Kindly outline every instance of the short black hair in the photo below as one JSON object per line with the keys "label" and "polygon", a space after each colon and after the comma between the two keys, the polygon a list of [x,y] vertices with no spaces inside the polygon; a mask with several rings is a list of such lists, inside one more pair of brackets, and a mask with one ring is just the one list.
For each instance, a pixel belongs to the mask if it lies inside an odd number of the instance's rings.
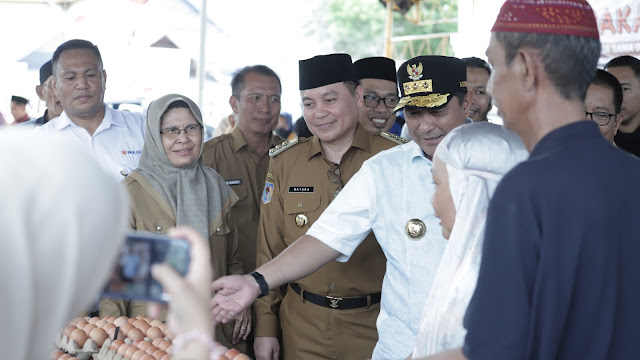
{"label": "short black hair", "polygon": [[623,99],[623,92],[622,87],[620,83],[616,77],[612,74],[604,70],[598,69],[590,85],[596,85],[604,87],[610,89],[613,93],[613,98],[615,113],[618,114],[620,113]]}
{"label": "short black hair", "polygon": [[636,77],[640,80],[640,60],[632,56],[627,55],[623,55],[612,59],[605,65],[605,69],[608,69],[612,67],[628,67],[632,69]]}
{"label": "short black hair", "polygon": [[467,57],[462,59],[465,63],[467,67],[468,68],[476,68],[483,69],[487,71],[490,76],[492,72],[491,66],[485,61],[484,60],[477,57]]}
{"label": "short black hair", "polygon": [[103,65],[102,58],[98,47],[89,41],[80,39],[72,39],[60,45],[55,51],[52,58],[52,67],[54,74],[58,63],[59,59],[63,52],[71,50],[80,49],[86,49],[92,51],[99,61],[99,65],[102,69]]}
{"label": "short black hair", "polygon": [[280,91],[281,94],[282,88],[280,79],[278,75],[270,68],[264,65],[254,65],[252,66],[247,66],[241,69],[234,74],[231,83],[232,91],[232,95],[239,98],[241,93],[245,87],[245,79],[247,74],[251,73],[255,73],[269,77],[275,78],[277,80]]}
{"label": "short black hair", "polygon": [[597,64],[601,51],[601,45],[599,39],[570,35],[510,32],[494,32],[495,36],[499,43],[504,47],[506,64],[511,64],[520,49],[529,48],[538,51],[546,74],[558,92],[567,100],[576,99],[584,101],[587,89],[597,69]]}

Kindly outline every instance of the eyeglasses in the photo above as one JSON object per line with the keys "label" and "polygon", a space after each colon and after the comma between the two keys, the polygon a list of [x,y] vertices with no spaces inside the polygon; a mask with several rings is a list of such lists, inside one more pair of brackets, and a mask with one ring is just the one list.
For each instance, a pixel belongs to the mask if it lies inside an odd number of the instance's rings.
{"label": "eyeglasses", "polygon": [[364,105],[370,108],[375,108],[379,105],[382,100],[387,108],[394,108],[398,105],[399,99],[397,96],[388,96],[383,98],[373,95],[367,94],[369,95],[364,95]]}
{"label": "eyeglasses", "polygon": [[618,114],[611,114],[604,112],[589,112],[585,111],[586,117],[589,118],[595,122],[600,126],[606,126],[610,121],[611,117],[613,117],[617,115]]}
{"label": "eyeglasses", "polygon": [[332,168],[328,170],[328,178],[330,182],[338,185],[338,186],[334,191],[333,196],[334,200],[342,189],[344,185],[341,179],[341,175],[340,171],[339,166],[338,164],[335,164]]}
{"label": "eyeglasses", "polygon": [[164,129],[159,132],[167,138],[171,140],[176,139],[180,135],[183,130],[185,135],[189,137],[193,137],[201,135],[202,125],[197,124],[193,124],[181,129],[177,127],[173,127]]}

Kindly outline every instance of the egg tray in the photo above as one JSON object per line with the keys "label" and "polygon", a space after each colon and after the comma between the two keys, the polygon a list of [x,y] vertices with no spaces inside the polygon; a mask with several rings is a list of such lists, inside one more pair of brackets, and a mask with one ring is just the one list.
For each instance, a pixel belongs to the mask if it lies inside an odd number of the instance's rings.
{"label": "egg tray", "polygon": [[99,349],[96,344],[92,339],[87,339],[81,349],[76,342],[76,341],[68,339],[68,337],[59,334],[56,343],[56,347],[68,354],[73,356],[80,360],[87,360],[93,356],[94,354],[98,353]]}
{"label": "egg tray", "polygon": [[[66,353],[75,357],[79,360],[87,360],[91,358],[94,360],[124,360],[123,356],[116,354],[116,351],[110,349],[110,346],[113,340],[109,338],[105,340],[101,348],[98,348],[95,342],[91,339],[87,339],[81,349],[75,341],[67,338],[67,336],[59,335],[55,346]],[[133,340],[125,337],[124,343],[131,345]],[[151,342],[151,338],[145,337],[144,340]],[[171,340],[165,337],[164,340]]]}

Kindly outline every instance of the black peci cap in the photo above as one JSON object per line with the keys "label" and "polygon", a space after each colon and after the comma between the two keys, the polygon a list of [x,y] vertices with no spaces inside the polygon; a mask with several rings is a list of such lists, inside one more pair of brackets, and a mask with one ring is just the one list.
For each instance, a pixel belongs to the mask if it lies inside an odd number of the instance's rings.
{"label": "black peci cap", "polygon": [[11,97],[11,101],[20,104],[25,104],[25,106],[28,102],[28,99],[18,96],[14,95]]}
{"label": "black peci cap", "polygon": [[40,84],[42,85],[52,74],[52,62],[53,61],[49,60],[41,66],[39,72]]}
{"label": "black peci cap", "polygon": [[401,65],[397,73],[398,83],[401,94],[401,99],[394,111],[400,110],[407,106],[412,106],[426,108],[438,108],[446,105],[456,93],[466,93],[466,65],[464,61],[455,57],[437,56],[418,56],[407,61]]}
{"label": "black peci cap", "polygon": [[385,57],[369,57],[358,60],[354,64],[357,80],[368,78],[387,80],[397,83],[395,61]]}
{"label": "black peci cap", "polygon": [[346,54],[331,54],[327,55],[319,55],[312,58],[299,61],[299,90],[306,90],[344,81],[357,81],[355,77],[355,73],[350,55]]}

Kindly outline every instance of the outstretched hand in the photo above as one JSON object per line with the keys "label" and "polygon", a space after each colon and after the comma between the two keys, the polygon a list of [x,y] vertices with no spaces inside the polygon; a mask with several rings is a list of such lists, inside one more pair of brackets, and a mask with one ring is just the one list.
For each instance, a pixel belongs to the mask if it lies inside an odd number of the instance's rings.
{"label": "outstretched hand", "polygon": [[211,317],[214,323],[226,323],[233,319],[242,311],[250,306],[260,293],[258,285],[250,275],[233,275],[219,278],[211,284],[213,291],[216,292],[210,303],[211,313]]}

